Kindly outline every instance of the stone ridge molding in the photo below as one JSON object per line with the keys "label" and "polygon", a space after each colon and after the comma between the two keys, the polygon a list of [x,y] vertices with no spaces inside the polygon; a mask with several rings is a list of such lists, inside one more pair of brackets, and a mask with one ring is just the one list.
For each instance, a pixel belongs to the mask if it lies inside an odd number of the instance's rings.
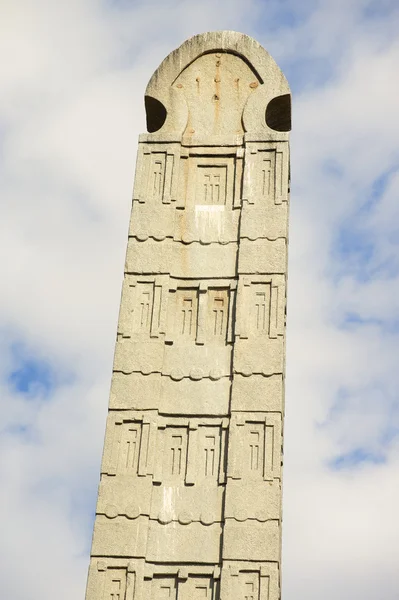
{"label": "stone ridge molding", "polygon": [[109,405],[87,587],[86,600],[280,600],[282,443],[283,439],[289,182],[290,93],[287,81],[272,57],[253,39],[237,32],[221,31],[194,36],[169,55],[152,76],[145,94],[148,133],[139,136],[139,141]]}

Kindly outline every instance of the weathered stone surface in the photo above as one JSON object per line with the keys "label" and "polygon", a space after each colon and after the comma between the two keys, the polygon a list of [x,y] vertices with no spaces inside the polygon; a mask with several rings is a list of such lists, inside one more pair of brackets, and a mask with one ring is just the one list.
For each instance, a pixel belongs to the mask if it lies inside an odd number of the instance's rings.
{"label": "weathered stone surface", "polygon": [[236,374],[234,378],[234,385],[232,389],[231,411],[258,411],[283,412],[283,379],[282,375],[272,375],[267,377],[260,375],[253,375],[247,376]]}
{"label": "weathered stone surface", "polygon": [[289,186],[289,90],[286,80],[269,54],[253,39],[235,32],[214,32],[193,37],[166,58],[150,80],[145,95],[148,133],[140,136],[108,416],[86,600],[191,600],[206,598],[210,600],[280,600],[282,424],[284,405],[286,278]]}
{"label": "weathered stone surface", "polygon": [[116,516],[108,517],[100,514],[96,516],[92,546],[92,556],[98,556],[145,557],[148,531],[148,518],[141,515],[138,519],[132,520],[125,517]]}
{"label": "weathered stone surface", "polygon": [[226,560],[271,561],[280,561],[280,529],[278,520],[268,521],[264,523],[257,521],[252,521],[238,522],[234,519],[226,519],[224,524],[223,547],[223,556]]}
{"label": "weathered stone surface", "polygon": [[222,529],[220,523],[204,525],[197,522],[185,525],[175,522],[167,524],[162,524],[157,521],[150,521],[146,558],[149,561],[170,563],[171,562],[187,562],[207,564],[207,563],[216,564],[220,561],[221,547],[221,535]]}
{"label": "weathered stone surface", "polygon": [[143,376],[140,372],[131,373],[127,375],[120,372],[114,372],[111,388],[109,409],[129,409],[146,410],[158,408],[160,395],[161,383],[161,373],[155,373]]}
{"label": "weathered stone surface", "polygon": [[252,521],[256,520],[262,523],[271,520],[277,520],[280,518],[281,504],[280,498],[281,492],[281,487],[280,482],[276,480],[269,482],[269,485],[265,485],[263,481],[251,481],[250,488],[252,489],[250,494],[243,494],[242,481],[229,479],[227,485],[226,501],[224,514],[226,519],[231,518],[239,522]]}

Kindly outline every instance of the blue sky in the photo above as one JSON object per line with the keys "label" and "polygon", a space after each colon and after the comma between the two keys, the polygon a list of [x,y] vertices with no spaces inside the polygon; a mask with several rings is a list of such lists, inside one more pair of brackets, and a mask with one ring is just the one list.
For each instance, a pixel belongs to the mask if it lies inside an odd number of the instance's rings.
{"label": "blue sky", "polygon": [[398,367],[399,317],[399,121],[397,111],[399,92],[399,6],[396,0],[218,0],[122,0],[73,0],[62,2],[14,0],[0,6],[0,204],[0,249],[3,289],[0,298],[0,478],[1,482],[0,597],[15,600],[40,600],[82,598],[84,594],[111,373],[138,134],[145,131],[143,96],[147,81],[162,59],[188,37],[207,30],[232,29],[252,35],[269,51],[287,75],[293,93],[292,173],[289,266],[283,551],[283,600],[381,600],[398,599],[399,529],[399,371]]}

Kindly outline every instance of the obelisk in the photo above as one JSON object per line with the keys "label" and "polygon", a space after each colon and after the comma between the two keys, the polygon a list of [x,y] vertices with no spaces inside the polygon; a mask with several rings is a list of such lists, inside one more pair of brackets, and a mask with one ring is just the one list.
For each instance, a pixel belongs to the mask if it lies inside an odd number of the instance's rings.
{"label": "obelisk", "polygon": [[152,76],[145,94],[148,133],[140,136],[113,374],[86,598],[92,600],[278,600],[280,596],[282,434],[284,403],[285,335],[289,174],[290,97],[288,83],[273,59],[255,40],[238,32],[222,31],[194,36],[169,55]]}

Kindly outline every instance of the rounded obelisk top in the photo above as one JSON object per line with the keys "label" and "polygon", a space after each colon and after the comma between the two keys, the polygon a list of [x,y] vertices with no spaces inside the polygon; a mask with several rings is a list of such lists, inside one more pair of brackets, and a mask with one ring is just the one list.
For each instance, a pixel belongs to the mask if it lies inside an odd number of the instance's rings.
{"label": "rounded obelisk top", "polygon": [[290,90],[283,73],[269,53],[254,39],[244,34],[231,31],[218,31],[195,35],[166,57],[149,81],[145,95],[148,131],[183,136],[212,136],[237,135],[245,133],[257,134],[269,138],[278,133],[290,131]]}

